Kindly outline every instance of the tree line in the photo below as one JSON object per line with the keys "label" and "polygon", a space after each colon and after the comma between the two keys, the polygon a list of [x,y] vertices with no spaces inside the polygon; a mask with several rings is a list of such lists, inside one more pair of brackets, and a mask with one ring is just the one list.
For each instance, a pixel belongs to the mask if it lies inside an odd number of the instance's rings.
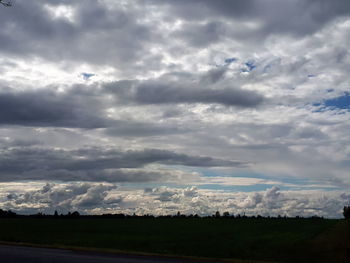
{"label": "tree line", "polygon": [[[82,218],[114,218],[118,219],[137,218],[181,218],[185,219],[198,218],[205,218],[228,219],[288,219],[307,219],[305,218],[314,219],[323,219],[323,217],[316,216],[306,217],[298,216],[292,217],[277,215],[279,216],[270,216],[254,215],[250,216],[238,214],[235,215],[228,212],[223,212],[222,214],[218,211],[212,215],[207,215],[203,216],[196,214],[183,214],[182,215],[180,211],[173,215],[158,215],[156,216],[151,214],[139,215],[135,214],[131,215],[120,213],[112,214],[90,215],[83,215],[78,212],[79,211],[69,212],[65,214],[61,213],[60,215],[56,210],[53,214],[46,214],[41,212],[34,214],[26,215],[18,214],[10,210],[4,210],[0,209],[0,218],[43,218],[62,219],[69,218],[67,219]],[[343,210],[343,214],[346,219],[350,219],[350,206],[344,206]]]}
{"label": "tree line", "polygon": [[[279,219],[284,218],[290,218],[301,219],[306,218],[319,219],[323,219],[323,217],[316,216],[306,217],[297,216],[295,217],[291,217],[278,215],[277,217],[264,216],[258,215],[254,216],[250,216],[237,214],[238,215],[231,214],[227,211],[222,214],[218,211],[212,215],[201,216],[197,214],[190,214],[188,215],[178,212],[174,215],[160,215],[156,216],[151,214],[139,215],[135,214],[131,215],[120,213],[112,214],[90,215],[81,215],[78,211],[70,212],[66,214],[60,214],[56,211],[52,214],[46,214],[41,212],[34,214],[28,215],[24,215],[18,214],[10,210],[4,210],[0,209],[0,218],[189,218],[225,218],[238,219],[242,218],[261,219],[266,219],[275,218]],[[343,215],[345,219],[350,219],[350,206],[344,206],[343,211]]]}

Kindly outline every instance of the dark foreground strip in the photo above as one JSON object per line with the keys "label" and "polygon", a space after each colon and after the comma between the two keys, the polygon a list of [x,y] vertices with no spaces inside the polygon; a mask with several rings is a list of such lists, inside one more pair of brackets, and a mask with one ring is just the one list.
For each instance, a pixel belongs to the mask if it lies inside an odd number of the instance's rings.
{"label": "dark foreground strip", "polygon": [[194,263],[199,262],[206,263],[223,262],[252,263],[257,261],[227,261],[215,260],[211,261],[202,259],[175,258],[158,256],[138,255],[128,254],[124,253],[120,254],[114,253],[104,253],[92,251],[87,251],[76,249],[60,249],[25,246],[7,245],[0,245],[0,254],[1,262],[12,263],[22,262],[29,263],[164,263]]}

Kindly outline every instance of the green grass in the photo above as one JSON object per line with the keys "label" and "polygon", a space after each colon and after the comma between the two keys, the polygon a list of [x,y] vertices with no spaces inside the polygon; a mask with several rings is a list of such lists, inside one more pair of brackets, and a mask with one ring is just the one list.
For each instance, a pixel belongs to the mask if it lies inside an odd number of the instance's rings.
{"label": "green grass", "polygon": [[[126,251],[188,256],[219,258],[231,258],[257,260],[272,260],[284,262],[297,262],[292,260],[310,262],[310,257],[315,257],[321,241],[317,241],[325,233],[330,236],[333,230],[345,220],[295,219],[188,219],[140,219],[0,219],[0,241],[31,243],[42,245],[65,246],[121,250]],[[336,240],[338,234],[334,234],[332,239]]]}

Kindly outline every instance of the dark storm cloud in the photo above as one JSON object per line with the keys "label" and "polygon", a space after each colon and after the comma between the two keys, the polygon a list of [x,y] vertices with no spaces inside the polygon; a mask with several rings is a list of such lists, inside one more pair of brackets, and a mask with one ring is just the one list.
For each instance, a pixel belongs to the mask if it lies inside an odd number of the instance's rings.
{"label": "dark storm cloud", "polygon": [[[145,8],[156,5],[159,11],[171,20],[181,18],[186,20],[182,28],[171,33],[172,39],[184,39],[189,47],[203,47],[219,41],[224,37],[235,38],[239,36],[242,40],[252,34],[256,37],[264,38],[271,33],[302,35],[314,32],[333,19],[350,13],[350,3],[346,0],[336,0],[332,1],[320,0],[292,0],[286,1],[272,0],[268,1],[246,0],[233,1],[229,0],[195,0],[163,1],[156,0],[130,1],[127,9],[113,5],[107,5],[100,1],[87,0],[83,1],[50,1],[18,0],[13,7],[0,9],[2,21],[0,29],[0,53],[23,57],[28,56],[36,56],[55,61],[65,61],[86,62],[96,64],[118,65],[118,67],[137,67],[134,62],[139,61],[141,56],[144,64],[158,68],[162,65],[162,54],[152,55],[149,51],[149,47],[156,41],[161,44],[167,42],[164,36],[168,32],[163,32],[156,26],[143,23],[142,19],[151,13],[145,12]],[[47,4],[55,10],[61,3],[71,7],[74,11],[74,22],[62,18],[56,18],[47,10]],[[259,25],[259,29],[240,31],[226,26],[222,19],[236,21],[255,22]]]}
{"label": "dark storm cloud", "polygon": [[[153,4],[160,5],[164,5],[168,7],[168,12],[176,15],[190,22],[199,21],[214,21],[223,18],[235,21],[257,21],[261,26],[258,32],[254,30],[252,32],[263,37],[271,33],[301,35],[309,34],[315,32],[325,24],[335,18],[350,14],[350,5],[348,0],[337,0],[333,1],[323,0],[290,0],[286,1],[272,0],[267,1],[251,0],[237,0],[239,1],[223,0],[214,1],[208,0],[182,0],[178,1],[164,0],[150,0]],[[187,31],[185,27],[183,31],[185,35]],[[247,30],[245,37],[250,34]],[[244,33],[239,35],[244,38]],[[194,30],[194,35],[198,34]]]}
{"label": "dark storm cloud", "polygon": [[224,78],[225,72],[226,74],[227,68],[225,67],[219,67],[208,71],[207,73],[203,75],[202,80],[202,81],[207,82],[210,84],[216,83],[217,82]]}
{"label": "dark storm cloud", "polygon": [[[0,30],[1,48],[1,53],[11,53],[16,55],[20,55],[34,53],[41,51],[43,56],[45,51],[52,52],[57,54],[58,50],[53,47],[59,46],[61,40],[67,40],[73,37],[75,33],[75,28],[65,20],[53,20],[49,13],[45,9],[42,1],[18,1],[15,6],[7,9],[1,9],[2,25]],[[56,45],[51,45],[45,46],[45,44],[56,42]]]}
{"label": "dark storm cloud", "polygon": [[182,128],[171,124],[160,124],[135,120],[119,120],[108,118],[106,111],[107,107],[112,105],[105,100],[103,92],[99,92],[98,87],[80,86],[74,86],[63,92],[59,92],[54,89],[52,90],[46,89],[42,90],[11,92],[0,92],[0,126],[11,125],[35,127],[53,127],[76,128],[94,129],[99,128],[106,128],[105,133],[111,136],[130,137],[155,136],[159,135],[174,134],[187,132],[189,129]]}
{"label": "dark storm cloud", "polygon": [[248,163],[237,161],[218,159],[207,157],[181,154],[166,150],[151,149],[147,149],[140,151],[121,151],[110,149],[108,150],[100,148],[87,148],[76,150],[57,150],[45,148],[22,147],[18,148],[6,148],[1,151],[0,164],[0,180],[5,181],[30,179],[35,180],[55,180],[74,181],[78,180],[83,181],[143,181],[156,180],[165,175],[160,172],[151,174],[149,172],[139,171],[141,172],[118,170],[125,168],[141,168],[151,164],[179,165],[183,166],[204,167],[235,167],[246,166]]}
{"label": "dark storm cloud", "polygon": [[205,75],[193,75],[195,74],[180,75],[175,73],[171,74],[167,74],[157,79],[138,82],[134,81],[122,81],[105,84],[105,91],[116,95],[116,98],[122,103],[132,102],[138,104],[171,104],[192,103],[215,104],[220,104],[228,106],[247,107],[255,107],[259,105],[264,101],[264,97],[260,94],[256,92],[233,87],[227,88],[228,84],[222,83],[215,86],[212,85],[224,79],[226,68],[220,68],[208,71]]}
{"label": "dark storm cloud", "polygon": [[112,136],[135,137],[141,137],[158,136],[176,134],[191,132],[191,128],[180,127],[170,124],[163,124],[151,123],[131,121],[114,121],[113,126],[106,129],[105,134]]}
{"label": "dark storm cloud", "polygon": [[148,2],[159,5],[167,4],[170,7],[172,12],[178,15],[187,20],[196,20],[205,19],[212,16],[222,15],[232,17],[238,17],[250,15],[254,11],[255,7],[255,1],[251,0],[238,0],[234,1],[226,0],[219,0],[215,1],[207,0],[181,0],[177,1],[167,0],[149,0]]}
{"label": "dark storm cloud", "polygon": [[192,24],[190,23],[185,25],[182,30],[175,31],[172,35],[172,37],[185,39],[189,46],[200,47],[205,47],[212,43],[216,43],[216,42],[220,41],[221,36],[225,35],[225,27],[222,23],[218,22],[209,22],[204,24]]}
{"label": "dark storm cloud", "polygon": [[56,91],[44,90],[0,93],[0,125],[18,125],[25,126],[54,127],[96,128],[107,127],[108,120],[104,118],[95,98],[90,97],[85,94],[81,94],[81,90],[77,89],[73,89],[69,92],[65,92],[61,93]]}
{"label": "dark storm cloud", "polygon": [[154,83],[146,83],[139,86],[135,95],[135,99],[138,103],[151,104],[176,103],[201,103],[208,104],[215,103],[229,106],[250,107],[254,107],[262,103],[264,97],[254,92],[236,88],[234,89],[208,89],[190,88],[192,87],[185,88],[170,84]]}
{"label": "dark storm cloud", "polygon": [[[84,1],[23,1],[19,0],[13,7],[5,9],[1,8],[0,13],[2,20],[2,25],[0,29],[1,53],[24,57],[29,56],[36,56],[55,61],[70,60],[76,62],[86,62],[96,64],[104,64],[124,66],[129,65],[140,57],[147,45],[155,36],[151,29],[137,21],[143,13],[132,9],[124,10],[111,8],[99,1],[88,0]],[[60,3],[71,7],[74,11],[74,23],[62,17],[57,18],[47,10],[47,5],[51,6],[54,11]]]}

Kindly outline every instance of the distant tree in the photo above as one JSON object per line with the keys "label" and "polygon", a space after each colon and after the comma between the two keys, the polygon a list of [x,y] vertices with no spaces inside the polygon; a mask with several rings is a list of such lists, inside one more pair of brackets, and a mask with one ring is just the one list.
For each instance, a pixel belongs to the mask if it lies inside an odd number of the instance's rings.
{"label": "distant tree", "polygon": [[226,211],[223,213],[223,217],[229,217],[230,215],[230,213]]}
{"label": "distant tree", "polygon": [[350,206],[344,206],[343,210],[343,214],[346,219],[350,219]]}
{"label": "distant tree", "polygon": [[80,216],[80,213],[78,211],[74,211],[71,215],[71,217],[75,217],[75,218]]}
{"label": "distant tree", "polygon": [[216,218],[220,218],[221,216],[219,211],[216,211],[215,216]]}
{"label": "distant tree", "polygon": [[33,215],[34,218],[42,218],[46,215],[41,212],[39,212]]}
{"label": "distant tree", "polygon": [[58,217],[58,213],[57,210],[55,210],[54,215],[54,217]]}
{"label": "distant tree", "polygon": [[7,218],[12,218],[17,216],[17,215],[16,213],[11,211],[12,210],[8,210],[8,211],[0,209],[0,217]]}

